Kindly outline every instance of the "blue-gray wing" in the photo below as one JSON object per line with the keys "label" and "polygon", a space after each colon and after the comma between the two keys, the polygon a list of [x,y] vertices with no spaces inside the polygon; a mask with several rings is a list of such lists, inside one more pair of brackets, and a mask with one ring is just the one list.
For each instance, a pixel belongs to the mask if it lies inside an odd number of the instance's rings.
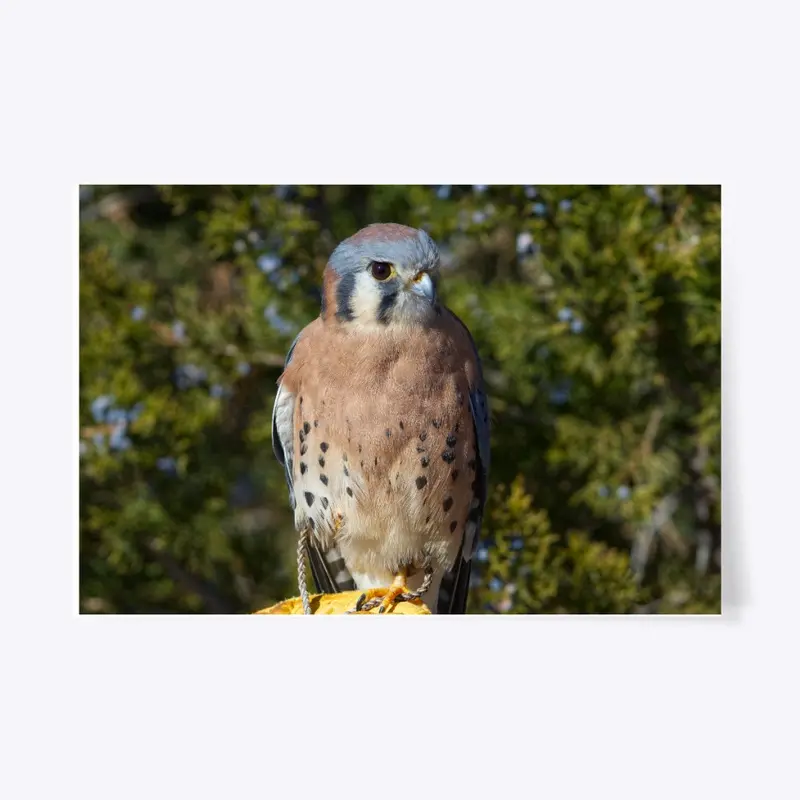
{"label": "blue-gray wing", "polygon": [[[291,507],[295,509],[295,499],[293,485],[293,423],[295,403],[294,395],[279,384],[272,412],[272,444],[274,453],[279,463],[283,466],[288,487]],[[288,352],[284,365],[284,369],[289,365],[295,347],[302,334],[302,330],[294,340]]]}
{"label": "blue-gray wing", "polygon": [[487,495],[490,460],[490,421],[488,401],[486,394],[481,361],[473,339],[465,325],[453,314],[454,318],[460,323],[468,335],[472,346],[478,377],[469,394],[469,400],[476,440],[477,460],[475,489],[460,551],[452,570],[443,577],[437,601],[437,613],[462,614],[466,612],[471,570],[471,560],[478,545]]}
{"label": "blue-gray wing", "polygon": [[479,464],[477,465],[482,481],[482,489],[484,493],[480,499],[482,509],[485,503],[490,465],[490,424],[488,400],[484,386],[481,364],[476,350],[476,359],[480,376],[480,385],[470,393],[470,403],[475,429]]}

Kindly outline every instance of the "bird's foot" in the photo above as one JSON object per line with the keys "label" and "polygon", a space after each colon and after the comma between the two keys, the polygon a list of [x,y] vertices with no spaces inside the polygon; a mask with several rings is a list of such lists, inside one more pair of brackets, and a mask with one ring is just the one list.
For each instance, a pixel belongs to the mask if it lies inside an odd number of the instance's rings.
{"label": "bird's foot", "polygon": [[407,574],[405,570],[399,571],[390,587],[385,587],[369,589],[359,597],[354,608],[346,613],[358,613],[371,610],[377,606],[379,607],[378,613],[384,613],[398,603],[403,602],[409,602],[420,599],[430,587],[433,571],[430,567],[426,567],[424,580],[419,590],[411,592],[406,585]]}
{"label": "bird's foot", "polygon": [[349,613],[359,613],[368,611],[378,606],[379,613],[383,613],[410,592],[405,584],[406,578],[406,571],[401,571],[395,577],[392,586],[368,589],[359,597],[354,608]]}

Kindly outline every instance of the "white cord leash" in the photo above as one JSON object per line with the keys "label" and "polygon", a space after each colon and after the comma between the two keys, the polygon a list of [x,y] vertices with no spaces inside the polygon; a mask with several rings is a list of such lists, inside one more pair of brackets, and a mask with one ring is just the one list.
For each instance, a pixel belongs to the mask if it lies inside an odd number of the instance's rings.
{"label": "white cord leash", "polygon": [[303,608],[303,613],[310,616],[313,613],[311,609],[309,594],[306,581],[306,546],[308,534],[308,526],[305,526],[300,533],[297,552],[298,566],[298,582]]}

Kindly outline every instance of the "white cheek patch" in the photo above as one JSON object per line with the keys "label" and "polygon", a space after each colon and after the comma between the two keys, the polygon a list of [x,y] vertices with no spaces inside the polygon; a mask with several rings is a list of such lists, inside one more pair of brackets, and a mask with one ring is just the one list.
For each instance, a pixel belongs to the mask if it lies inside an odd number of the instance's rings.
{"label": "white cheek patch", "polygon": [[353,291],[350,300],[350,306],[355,321],[364,325],[372,325],[376,323],[377,314],[381,298],[381,293],[376,284],[375,280],[364,270],[357,275]]}
{"label": "white cheek patch", "polygon": [[[426,300],[405,287],[400,279],[395,277],[382,286],[366,270],[357,274],[349,301],[349,306],[354,318],[350,324],[363,329],[385,329],[387,325],[394,326],[412,327],[428,322],[436,316],[433,306]],[[382,302],[389,291],[394,293],[393,303],[386,320],[379,320]]]}

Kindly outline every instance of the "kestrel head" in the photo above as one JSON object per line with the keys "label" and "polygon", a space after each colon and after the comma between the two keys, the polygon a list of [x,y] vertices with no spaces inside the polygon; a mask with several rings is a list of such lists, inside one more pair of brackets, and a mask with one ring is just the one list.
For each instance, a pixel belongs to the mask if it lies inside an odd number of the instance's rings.
{"label": "kestrel head", "polygon": [[369,329],[400,325],[410,326],[427,323],[441,313],[436,291],[439,273],[439,253],[432,239],[424,231],[396,224],[373,224],[361,230],[341,243],[332,254],[325,271],[323,297],[323,317]]}

